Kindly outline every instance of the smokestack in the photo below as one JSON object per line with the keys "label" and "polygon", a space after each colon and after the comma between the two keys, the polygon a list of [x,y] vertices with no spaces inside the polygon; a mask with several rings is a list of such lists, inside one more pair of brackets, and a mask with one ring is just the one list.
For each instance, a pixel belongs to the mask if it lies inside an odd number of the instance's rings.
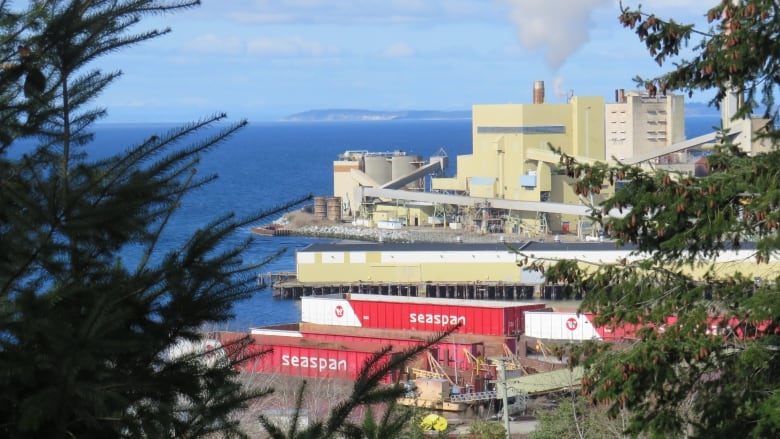
{"label": "smokestack", "polygon": [[544,81],[535,81],[533,85],[533,104],[544,104]]}
{"label": "smokestack", "polygon": [[615,103],[624,103],[626,102],[626,98],[624,89],[616,89],[615,92]]}

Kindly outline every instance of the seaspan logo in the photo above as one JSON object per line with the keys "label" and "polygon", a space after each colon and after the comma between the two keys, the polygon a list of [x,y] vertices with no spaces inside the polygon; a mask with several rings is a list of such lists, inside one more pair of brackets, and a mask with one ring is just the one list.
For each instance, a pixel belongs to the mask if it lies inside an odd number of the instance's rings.
{"label": "seaspan logo", "polygon": [[320,357],[316,357],[287,355],[282,355],[282,366],[285,366],[299,368],[306,368],[315,369],[319,371],[332,370],[347,370],[347,361]]}
{"label": "seaspan logo", "polygon": [[344,309],[341,305],[337,305],[335,308],[335,313],[336,317],[341,318],[344,314]]}
{"label": "seaspan logo", "polygon": [[466,316],[449,315],[437,314],[409,313],[410,323],[422,323],[446,326],[455,325],[459,323],[466,325]]}
{"label": "seaspan logo", "polygon": [[571,331],[573,331],[577,329],[578,323],[576,319],[572,317],[566,321],[566,327]]}

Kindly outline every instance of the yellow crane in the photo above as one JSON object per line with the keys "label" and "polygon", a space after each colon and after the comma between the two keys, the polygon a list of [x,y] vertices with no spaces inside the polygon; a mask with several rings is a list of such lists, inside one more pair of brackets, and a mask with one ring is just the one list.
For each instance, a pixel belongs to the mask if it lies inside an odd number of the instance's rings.
{"label": "yellow crane", "polygon": [[506,344],[502,344],[503,352],[503,356],[499,359],[491,358],[491,362],[495,365],[497,361],[504,361],[504,367],[506,371],[512,371],[519,370],[522,374],[527,375],[527,371],[516,356]]}
{"label": "yellow crane", "polygon": [[430,351],[426,351],[426,356],[430,370],[426,370],[413,368],[411,369],[415,376],[419,377],[430,378],[445,379],[452,385],[456,384],[446,372],[441,365],[433,356]]}
{"label": "yellow crane", "polygon": [[479,372],[487,371],[488,369],[486,361],[484,359],[475,357],[467,348],[463,348],[463,351],[469,363],[474,371]]}

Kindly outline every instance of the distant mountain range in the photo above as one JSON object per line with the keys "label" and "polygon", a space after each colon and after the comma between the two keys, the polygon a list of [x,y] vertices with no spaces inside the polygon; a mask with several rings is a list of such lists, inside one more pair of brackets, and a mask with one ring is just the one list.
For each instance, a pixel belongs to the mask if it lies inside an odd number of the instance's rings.
{"label": "distant mountain range", "polygon": [[[446,111],[428,110],[388,111],[382,111],[359,109],[317,109],[294,114],[284,117],[281,121],[300,122],[327,121],[375,121],[398,120],[446,120],[471,119],[471,110]],[[709,116],[718,114],[717,110],[702,103],[686,103],[685,108],[686,116]]]}
{"label": "distant mountain range", "polygon": [[359,109],[317,109],[291,115],[281,119],[284,121],[373,121],[396,120],[423,120],[446,119],[471,119],[471,110],[453,111],[419,110],[399,111],[379,111]]}

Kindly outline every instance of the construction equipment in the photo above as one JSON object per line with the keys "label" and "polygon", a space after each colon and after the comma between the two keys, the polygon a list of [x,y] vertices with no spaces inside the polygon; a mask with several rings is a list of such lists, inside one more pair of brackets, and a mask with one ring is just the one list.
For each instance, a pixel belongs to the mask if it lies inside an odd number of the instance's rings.
{"label": "construction equipment", "polygon": [[503,363],[503,367],[505,371],[518,371],[524,375],[528,375],[527,371],[521,363],[520,361],[506,344],[502,344],[503,352],[503,357],[493,357],[489,358],[491,364],[498,369],[499,363]]}
{"label": "construction equipment", "polygon": [[426,357],[430,370],[426,370],[413,368],[411,369],[415,376],[419,377],[428,378],[445,379],[452,385],[456,384],[446,372],[441,365],[433,356],[430,351],[426,351]]}
{"label": "construction equipment", "polygon": [[536,350],[541,353],[545,361],[550,361],[548,357],[548,355],[552,356],[552,354],[550,351],[541,340],[537,340],[535,347],[535,351]]}
{"label": "construction equipment", "polygon": [[468,361],[472,368],[476,372],[485,372],[489,370],[487,363],[483,358],[478,358],[473,355],[468,349],[464,348],[463,347],[463,351]]}
{"label": "construction equipment", "polygon": [[522,374],[527,375],[528,373],[521,363],[520,359],[512,352],[506,343],[502,344],[504,354],[507,359],[505,366],[506,370],[521,370]]}

